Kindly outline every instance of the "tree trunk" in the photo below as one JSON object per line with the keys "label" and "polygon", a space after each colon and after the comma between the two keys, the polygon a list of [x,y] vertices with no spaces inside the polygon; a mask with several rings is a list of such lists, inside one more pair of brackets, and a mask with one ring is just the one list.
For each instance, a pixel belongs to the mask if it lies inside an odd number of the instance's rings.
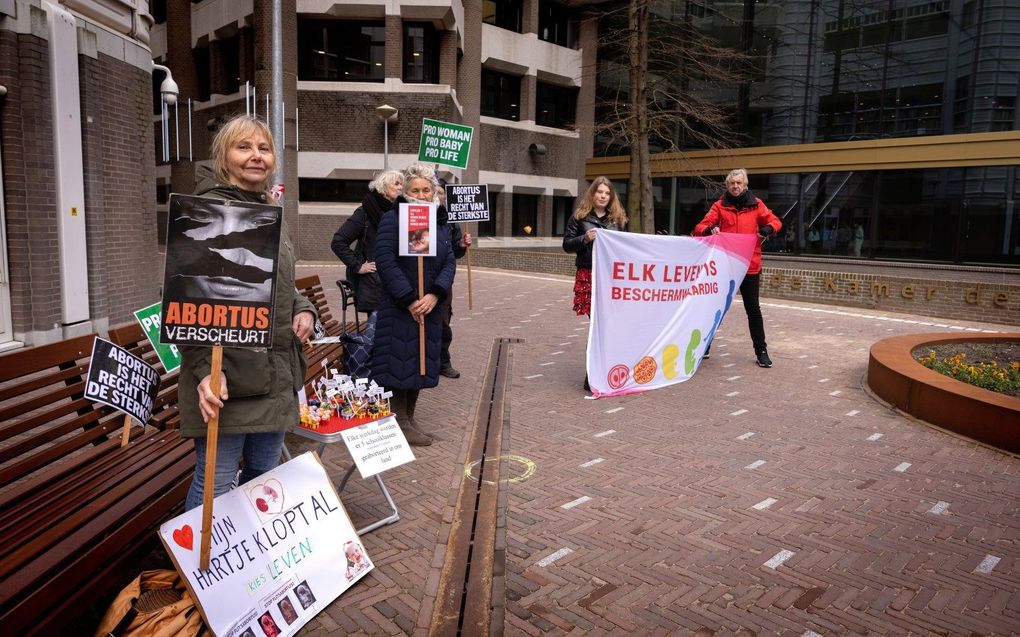
{"label": "tree trunk", "polygon": [[654,211],[652,198],[648,136],[650,132],[647,93],[649,10],[649,0],[630,0],[628,12],[629,96],[631,125],[627,127],[631,133],[630,146],[631,167],[628,188],[628,211],[631,217],[630,230],[637,232],[654,233]]}

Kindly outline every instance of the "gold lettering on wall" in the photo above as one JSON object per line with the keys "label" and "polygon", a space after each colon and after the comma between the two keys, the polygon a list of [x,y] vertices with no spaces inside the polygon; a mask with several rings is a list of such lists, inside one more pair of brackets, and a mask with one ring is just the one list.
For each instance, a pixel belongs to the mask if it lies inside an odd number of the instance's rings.
{"label": "gold lettering on wall", "polygon": [[[897,288],[895,284],[879,281],[872,281],[870,285],[870,293],[873,298],[889,297],[897,292],[901,298],[908,300],[922,299],[930,302],[937,294],[937,287],[929,285],[924,285],[920,282],[906,283]],[[867,283],[856,279],[843,278],[838,275],[822,274],[823,291],[828,293],[843,294],[847,296],[855,296],[868,292]],[[768,283],[769,287],[779,290],[783,288],[804,293],[805,284],[809,284],[815,278],[790,275],[785,277],[783,273],[773,273]],[[964,292],[964,301],[970,305],[980,305],[984,297],[981,283]],[[990,306],[1000,308],[1008,308],[1011,294],[1007,291],[998,291],[991,296]]]}

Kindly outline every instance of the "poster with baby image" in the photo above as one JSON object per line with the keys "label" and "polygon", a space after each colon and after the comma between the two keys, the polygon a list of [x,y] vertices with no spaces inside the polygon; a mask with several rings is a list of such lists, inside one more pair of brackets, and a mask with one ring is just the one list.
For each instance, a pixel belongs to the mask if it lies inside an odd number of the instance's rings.
{"label": "poster with baby image", "polygon": [[436,235],[437,225],[437,203],[400,203],[399,208],[399,256],[436,256],[436,247],[433,239]]}
{"label": "poster with baby image", "polygon": [[170,198],[160,336],[160,342],[165,344],[254,348],[272,347],[273,312],[282,223],[282,207],[261,204],[231,201],[174,194]]}
{"label": "poster with baby image", "polygon": [[209,569],[199,570],[201,506],[162,524],[158,534],[197,603],[208,626],[217,637],[271,637],[292,635],[374,568],[318,456],[310,451],[215,499]]}

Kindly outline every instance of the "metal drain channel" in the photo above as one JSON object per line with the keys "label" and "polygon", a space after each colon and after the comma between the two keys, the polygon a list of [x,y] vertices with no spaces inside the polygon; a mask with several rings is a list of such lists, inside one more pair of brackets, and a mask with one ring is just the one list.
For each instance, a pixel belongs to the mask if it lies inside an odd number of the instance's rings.
{"label": "metal drain channel", "polygon": [[512,364],[512,346],[523,339],[495,338],[490,353],[464,466],[477,466],[477,479],[464,475],[459,486],[430,632],[435,637],[452,637],[460,635],[489,635],[493,606],[493,578],[494,566],[502,573],[502,563],[498,564],[496,543],[500,488],[507,471],[507,461],[501,459],[504,443],[504,430],[509,418],[509,392]]}

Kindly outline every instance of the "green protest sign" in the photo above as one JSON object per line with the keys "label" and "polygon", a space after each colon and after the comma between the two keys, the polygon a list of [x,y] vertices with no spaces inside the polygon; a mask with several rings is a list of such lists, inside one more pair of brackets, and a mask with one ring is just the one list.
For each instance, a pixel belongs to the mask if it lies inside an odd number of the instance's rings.
{"label": "green protest sign", "polygon": [[466,168],[468,160],[473,132],[472,127],[438,121],[425,118],[423,121],[418,160],[423,162],[440,164],[460,168]]}
{"label": "green protest sign", "polygon": [[159,336],[161,320],[161,303],[158,302],[152,305],[134,312],[135,316],[153,347],[166,371],[171,372],[181,367],[181,356],[176,346],[159,343]]}

